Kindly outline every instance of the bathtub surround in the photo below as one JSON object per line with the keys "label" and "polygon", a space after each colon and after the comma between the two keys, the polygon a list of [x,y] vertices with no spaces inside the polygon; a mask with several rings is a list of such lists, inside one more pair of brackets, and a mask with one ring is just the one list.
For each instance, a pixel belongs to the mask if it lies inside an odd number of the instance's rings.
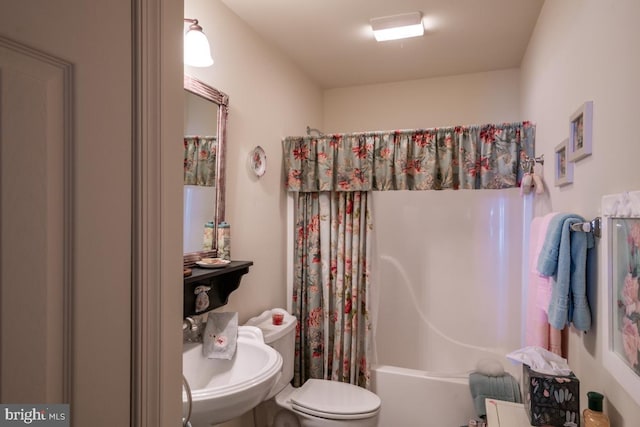
{"label": "bathtub surround", "polygon": [[430,420],[435,425],[461,425],[477,415],[469,389],[468,374],[478,368],[478,361],[491,358],[503,362],[505,371],[518,378],[521,368],[505,360],[505,354],[521,347],[522,331],[521,281],[522,243],[525,232],[523,219],[530,208],[526,203],[530,199],[521,197],[517,188],[481,192],[473,190],[412,192],[406,191],[372,192],[375,241],[372,280],[376,287],[374,342],[378,361],[372,368],[372,390],[382,398],[381,426],[423,427],[425,413],[435,414]]}

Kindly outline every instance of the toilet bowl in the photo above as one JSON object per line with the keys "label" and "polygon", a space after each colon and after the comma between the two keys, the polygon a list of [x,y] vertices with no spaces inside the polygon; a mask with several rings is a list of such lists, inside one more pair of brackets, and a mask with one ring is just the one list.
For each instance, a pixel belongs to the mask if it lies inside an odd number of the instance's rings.
{"label": "toilet bowl", "polygon": [[[279,351],[283,359],[282,377],[272,389],[266,399],[275,403],[276,412],[272,422],[266,424],[275,427],[374,427],[378,425],[378,418],[381,405],[381,400],[377,395],[363,388],[342,382],[317,379],[309,379],[300,388],[294,388],[290,383],[293,377],[293,372],[296,318],[281,309],[273,309],[249,320],[246,325],[257,326],[262,330],[265,342]],[[282,324],[275,325],[271,318],[274,313],[284,313]]]}

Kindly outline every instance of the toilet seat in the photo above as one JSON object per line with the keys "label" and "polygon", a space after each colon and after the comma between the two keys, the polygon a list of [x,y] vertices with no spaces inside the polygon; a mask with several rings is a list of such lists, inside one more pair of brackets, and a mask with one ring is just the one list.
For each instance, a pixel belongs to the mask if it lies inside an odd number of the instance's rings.
{"label": "toilet seat", "polygon": [[351,384],[334,381],[310,379],[301,387],[293,392],[290,397],[291,409],[310,415],[323,418],[338,420],[361,419],[375,416],[380,409],[381,401],[377,395],[363,388]]}

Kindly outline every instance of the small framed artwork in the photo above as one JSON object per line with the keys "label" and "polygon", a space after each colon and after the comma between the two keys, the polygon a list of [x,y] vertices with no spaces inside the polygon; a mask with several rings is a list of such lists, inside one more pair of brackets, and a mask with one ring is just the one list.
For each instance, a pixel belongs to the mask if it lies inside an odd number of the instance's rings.
{"label": "small framed artwork", "polygon": [[597,330],[602,331],[601,342],[604,366],[635,401],[640,406],[640,190],[623,193],[603,196],[601,208],[602,216],[602,237],[606,239],[604,247],[605,254],[601,259],[602,284],[599,295],[598,311],[600,316]]}
{"label": "small framed artwork", "polygon": [[572,163],[592,154],[592,130],[593,102],[589,101],[583,104],[570,118],[569,158]]}
{"label": "small framed artwork", "polygon": [[564,141],[555,147],[555,186],[563,186],[573,182],[573,164],[569,160],[569,139],[565,139]]}

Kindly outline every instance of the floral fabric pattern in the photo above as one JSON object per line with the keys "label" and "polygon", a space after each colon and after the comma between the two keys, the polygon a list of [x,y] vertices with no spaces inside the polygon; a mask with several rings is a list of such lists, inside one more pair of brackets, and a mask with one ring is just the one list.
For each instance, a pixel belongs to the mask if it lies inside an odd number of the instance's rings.
{"label": "floral fabric pattern", "polygon": [[363,192],[333,192],[329,193],[298,193],[296,211],[295,268],[293,304],[293,311],[299,322],[296,334],[295,366],[294,385],[298,386],[310,378],[327,379],[351,383],[367,388],[370,384],[369,362],[368,358],[371,342],[372,327],[368,312],[370,287],[368,264],[370,253],[372,226],[370,215],[370,196]]}
{"label": "floral fabric pattern", "polygon": [[640,323],[640,219],[619,219],[615,221],[616,228],[620,234],[618,253],[616,260],[620,274],[618,286],[618,296],[617,300],[618,314],[618,329],[621,333],[622,347],[620,354],[625,357],[628,365],[640,376],[640,335],[639,331]]}
{"label": "floral fabric pattern", "polygon": [[188,136],[184,138],[184,185],[214,186],[216,173],[217,141],[217,137],[201,136]]}
{"label": "floral fabric pattern", "polygon": [[534,156],[535,125],[526,121],[511,124],[468,126],[386,132],[360,133],[285,138],[283,142],[285,177],[285,185],[290,192],[338,191],[476,189],[498,189],[518,186],[524,173],[520,162],[525,156]]}

